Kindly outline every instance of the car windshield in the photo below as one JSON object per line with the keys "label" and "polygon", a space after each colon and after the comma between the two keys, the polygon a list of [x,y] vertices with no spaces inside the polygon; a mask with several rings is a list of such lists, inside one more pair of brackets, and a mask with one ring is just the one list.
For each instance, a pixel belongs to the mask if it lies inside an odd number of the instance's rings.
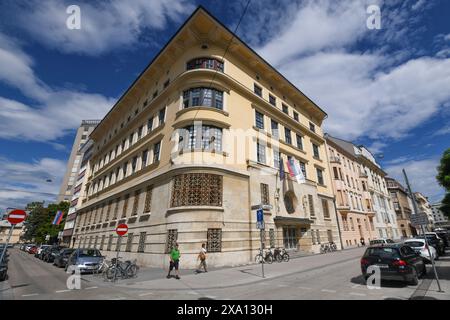
{"label": "car windshield", "polygon": [[377,244],[384,243],[384,240],[372,240],[371,239],[370,244]]}
{"label": "car windshield", "polygon": [[424,242],[418,241],[409,241],[405,242],[405,244],[411,247],[423,247],[425,245]]}
{"label": "car windshield", "polygon": [[389,243],[394,243],[394,241],[390,239],[387,239],[386,242]]}
{"label": "car windshield", "polygon": [[374,248],[369,248],[366,253],[367,256],[377,256],[381,258],[397,258],[399,257],[399,253],[397,249],[393,248],[383,247],[378,247]]}
{"label": "car windshield", "polygon": [[[429,240],[435,240],[438,238],[434,235],[428,235],[430,234],[426,235],[426,238]],[[420,236],[416,237],[419,238],[424,239],[424,236]]]}
{"label": "car windshield", "polygon": [[94,249],[82,249],[84,250],[80,250],[79,256],[82,257],[100,257],[101,255],[99,251]]}

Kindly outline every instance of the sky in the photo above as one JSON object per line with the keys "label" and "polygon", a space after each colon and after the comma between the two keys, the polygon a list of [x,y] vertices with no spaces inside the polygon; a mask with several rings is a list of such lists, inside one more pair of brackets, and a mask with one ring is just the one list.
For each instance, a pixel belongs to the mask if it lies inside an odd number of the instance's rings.
{"label": "sky", "polygon": [[[450,142],[450,0],[367,0],[345,1],[323,0],[308,1],[280,0],[252,0],[237,30],[238,36],[276,68],[309,97],[328,113],[323,129],[334,136],[367,146],[375,155],[386,172],[403,183],[401,171],[405,167],[414,190],[422,192],[433,202],[441,201],[444,192],[435,179],[440,157]],[[198,5],[202,5],[231,30],[235,29],[248,0],[208,1],[182,0],[105,0],[101,1],[3,0],[0,4],[0,213],[8,207],[22,207],[33,200],[51,202],[56,199],[77,128],[83,119],[101,119]],[[79,5],[81,12],[81,30],[71,30],[66,27],[68,5]],[[380,29],[367,28],[367,9],[371,4],[380,7]]]}

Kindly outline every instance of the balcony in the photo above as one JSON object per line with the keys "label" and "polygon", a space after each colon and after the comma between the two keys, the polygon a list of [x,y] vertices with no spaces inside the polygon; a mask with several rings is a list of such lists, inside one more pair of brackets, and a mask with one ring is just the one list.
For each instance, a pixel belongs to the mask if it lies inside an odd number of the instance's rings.
{"label": "balcony", "polygon": [[359,177],[362,178],[368,178],[368,176],[366,172],[359,172]]}
{"label": "balcony", "polygon": [[341,164],[341,161],[339,157],[334,156],[330,156],[330,163],[334,163]]}

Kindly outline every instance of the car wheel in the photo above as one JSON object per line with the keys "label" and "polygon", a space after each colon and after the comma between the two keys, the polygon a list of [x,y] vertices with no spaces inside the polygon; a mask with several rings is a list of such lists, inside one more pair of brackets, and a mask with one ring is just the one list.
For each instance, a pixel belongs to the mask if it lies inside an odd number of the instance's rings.
{"label": "car wheel", "polygon": [[410,281],[410,284],[413,285],[418,285],[419,280],[418,277],[417,270],[414,268],[413,267],[412,278]]}

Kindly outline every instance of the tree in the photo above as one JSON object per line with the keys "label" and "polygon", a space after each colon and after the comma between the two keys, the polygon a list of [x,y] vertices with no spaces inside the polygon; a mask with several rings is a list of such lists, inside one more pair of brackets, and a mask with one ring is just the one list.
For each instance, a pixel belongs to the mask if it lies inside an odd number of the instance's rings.
{"label": "tree", "polygon": [[438,169],[438,174],[436,177],[440,185],[446,189],[446,195],[442,201],[442,205],[440,209],[444,214],[450,217],[450,147],[446,150],[445,150],[441,159],[440,164],[437,169]]}

